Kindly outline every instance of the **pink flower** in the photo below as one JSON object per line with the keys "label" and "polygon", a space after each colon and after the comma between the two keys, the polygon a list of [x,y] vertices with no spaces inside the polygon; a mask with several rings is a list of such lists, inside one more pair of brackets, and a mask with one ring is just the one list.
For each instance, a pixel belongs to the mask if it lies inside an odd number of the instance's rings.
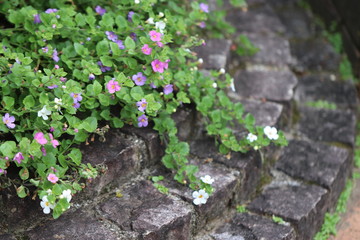
{"label": "pink flower", "polygon": [[50,173],[47,178],[48,180],[49,181],[54,184],[60,179],[55,175],[56,174]]}
{"label": "pink flower", "polygon": [[154,72],[156,72],[163,73],[166,68],[167,70],[168,66],[168,61],[170,60],[165,61],[167,62],[162,62],[157,59],[151,62],[151,64]]}
{"label": "pink flower", "polygon": [[50,141],[54,148],[55,148],[60,145],[58,141],[55,139],[54,139],[52,134],[50,133],[49,132],[49,136],[51,140],[52,141]]}
{"label": "pink flower", "polygon": [[154,30],[153,30],[149,32],[150,38],[152,41],[157,42],[161,41],[161,38],[162,34],[157,32]]}
{"label": "pink flower", "polygon": [[152,48],[149,47],[148,44],[144,44],[144,45],[141,49],[144,54],[146,55],[150,55],[152,51]]}
{"label": "pink flower", "polygon": [[43,133],[41,132],[39,132],[35,134],[34,138],[39,144],[43,145],[47,143],[48,142],[46,138],[45,138]]}
{"label": "pink flower", "polygon": [[120,87],[118,82],[113,79],[111,80],[107,83],[107,88],[109,92],[110,93],[114,93],[121,90],[121,87]]}
{"label": "pink flower", "polygon": [[163,47],[165,45],[161,42],[157,42],[156,44],[160,47]]}
{"label": "pink flower", "polygon": [[43,147],[41,147],[41,149],[43,156],[46,156],[47,154],[46,149]]}
{"label": "pink flower", "polygon": [[21,152],[18,152],[17,155],[16,153],[13,159],[13,160],[18,162],[19,165],[23,159],[24,161],[24,158]]}

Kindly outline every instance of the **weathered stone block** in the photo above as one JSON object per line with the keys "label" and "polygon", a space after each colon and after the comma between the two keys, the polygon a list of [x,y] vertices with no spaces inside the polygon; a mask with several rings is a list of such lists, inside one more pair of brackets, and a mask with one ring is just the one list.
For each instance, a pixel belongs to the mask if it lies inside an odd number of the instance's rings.
{"label": "weathered stone block", "polygon": [[241,70],[236,73],[234,79],[235,88],[237,93],[242,97],[246,97],[258,99],[263,99],[263,98],[274,101],[290,101],[293,96],[293,89],[297,83],[297,79],[291,71],[287,69],[282,71],[255,71]]}
{"label": "weathered stone block", "polygon": [[164,153],[164,149],[165,147],[163,143],[162,145],[159,135],[159,133],[149,127],[143,128],[137,128],[132,126],[126,125],[124,127],[120,129],[120,131],[125,133],[134,135],[140,138],[145,142],[147,149],[148,155],[146,161],[145,163],[144,161],[145,166],[150,166],[157,163]]}
{"label": "weathered stone block", "polygon": [[275,223],[271,220],[262,216],[257,215],[248,213],[239,213],[235,215],[230,223],[227,223],[217,229],[215,233],[211,234],[215,239],[223,240],[238,239],[250,239],[273,240],[291,240],[296,239],[296,233],[292,227]]}
{"label": "weathered stone block", "polygon": [[190,239],[192,212],[191,207],[179,200],[160,193],[149,181],[140,181],[132,184],[124,189],[120,194],[124,195],[120,198],[114,197],[103,202],[99,207],[99,213],[105,218],[110,220],[120,227],[121,230],[128,232],[136,232],[141,235],[141,239],[154,240],[161,240],[174,239],[185,240]]}
{"label": "weathered stone block", "polygon": [[[240,188],[239,179],[239,171],[231,170],[225,167],[215,163],[203,163],[207,159],[202,159],[198,160],[192,159],[189,163],[199,167],[199,170],[196,175],[198,177],[209,175],[216,181],[211,185],[215,188],[215,192],[209,197],[206,204],[198,206],[194,206],[198,217],[196,221],[197,225],[196,228],[198,230],[202,228],[209,222],[224,215],[229,209],[229,205],[233,203],[233,198],[234,194],[238,192]],[[166,185],[169,189],[170,193],[177,195],[190,203],[194,202],[193,201],[192,192],[189,188],[172,181],[167,183]]]}
{"label": "weathered stone block", "polygon": [[251,202],[248,207],[250,210],[258,213],[274,215],[282,217],[286,221],[292,223],[295,228],[298,235],[297,239],[302,240],[306,240],[311,239],[321,226],[322,224],[325,213],[328,208],[328,192],[326,189],[313,185],[302,185],[298,186],[287,186],[276,188],[268,188],[258,197]]}
{"label": "weathered stone block", "polygon": [[115,240],[123,239],[113,230],[111,230],[104,225],[101,221],[91,214],[78,209],[76,212],[70,213],[65,214],[56,220],[46,222],[46,224],[37,227],[29,232],[25,233],[29,240],[41,240],[56,239],[65,240],[69,239],[86,240],[96,240],[100,239]]}
{"label": "weathered stone block", "polygon": [[[303,104],[310,101],[316,101],[320,100],[327,101],[331,103],[335,103],[338,107],[343,108],[348,108],[355,109],[358,103],[356,87],[351,82],[337,81],[330,81],[331,76],[323,74],[323,75],[318,74],[316,75],[310,75],[300,78],[294,97],[299,103]],[[331,77],[335,77],[334,75]]]}
{"label": "weathered stone block", "polygon": [[245,154],[237,152],[232,152],[227,155],[220,154],[215,144],[214,139],[210,138],[194,141],[191,145],[191,154],[195,155],[199,158],[209,162],[213,162],[220,163],[224,165],[229,168],[235,169],[241,172],[239,177],[240,181],[239,189],[234,195],[233,200],[233,204],[239,203],[248,200],[255,191],[258,184],[260,180],[261,174],[261,157],[259,153],[255,151],[250,151]]}
{"label": "weathered stone block", "polygon": [[0,239],[3,240],[16,240],[15,236],[8,234],[2,234],[1,236],[0,234]]}
{"label": "weathered stone block", "polygon": [[291,50],[292,55],[298,60],[296,65],[297,71],[324,71],[337,72],[340,61],[340,55],[336,53],[332,46],[327,42],[323,39],[310,39],[308,40],[301,40],[295,41],[290,44]]}
{"label": "weathered stone block", "polygon": [[147,158],[147,150],[145,144],[141,139],[134,136],[122,134],[120,130],[113,129],[112,131],[105,135],[107,141],[92,143],[86,146],[82,146],[81,150],[83,154],[83,162],[92,164],[93,165],[102,164],[108,169],[104,174],[96,178],[89,186],[90,194],[98,193],[102,191],[105,186],[114,186],[125,181],[130,177],[139,172],[144,165],[146,165]]}
{"label": "weathered stone block", "polygon": [[230,40],[222,39],[208,39],[210,40],[206,40],[206,45],[197,47],[193,50],[197,53],[198,58],[202,58],[203,60],[202,68],[207,69],[217,69],[224,68],[224,70],[227,66],[227,62],[229,58],[230,54],[230,50],[231,42]]}
{"label": "weathered stone block", "polygon": [[289,142],[288,146],[284,148],[280,158],[276,164],[276,168],[283,171],[293,177],[297,178],[318,184],[328,189],[330,194],[330,206],[334,206],[345,185],[346,180],[351,170],[352,157],[349,151],[345,149],[333,146],[329,146],[324,144],[312,142],[294,140]]}
{"label": "weathered stone block", "polygon": [[299,109],[300,111],[299,132],[303,134],[307,137],[313,140],[329,142],[338,142],[354,146],[355,132],[356,116],[352,111],[336,110],[317,109],[306,107],[300,107]]}
{"label": "weathered stone block", "polygon": [[242,11],[238,9],[233,9],[233,11],[229,11],[225,19],[230,23],[236,28],[238,33],[262,32],[267,33],[284,33],[285,29],[277,15],[271,7],[266,5],[256,8],[252,8],[247,11]]}
{"label": "weathered stone block", "polygon": [[177,110],[173,115],[172,113],[172,119],[175,121],[178,131],[177,135],[180,141],[189,141],[192,139],[196,138],[197,133],[196,129],[198,122],[196,118],[197,118],[198,113],[196,113],[196,110],[192,107],[188,107],[190,108],[181,108]]}
{"label": "weathered stone block", "polygon": [[258,64],[278,66],[282,66],[295,63],[290,53],[290,48],[288,40],[278,35],[270,33],[265,34],[261,32],[251,32],[246,34],[246,35],[250,40],[253,45],[259,49],[259,51],[253,55],[249,56],[240,56],[236,54],[232,54],[232,64],[236,64],[239,65],[245,63]]}
{"label": "weathered stone block", "polygon": [[304,9],[300,8],[286,8],[279,11],[278,12],[278,17],[279,15],[281,21],[285,27],[286,28],[285,35],[287,38],[306,39],[307,39],[315,35],[316,26],[314,24],[314,20],[310,17],[308,12],[304,11]]}

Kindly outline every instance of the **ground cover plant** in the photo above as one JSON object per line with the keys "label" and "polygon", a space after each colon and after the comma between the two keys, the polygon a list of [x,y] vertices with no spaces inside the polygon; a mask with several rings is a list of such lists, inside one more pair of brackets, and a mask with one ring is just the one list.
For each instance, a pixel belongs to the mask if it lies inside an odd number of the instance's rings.
{"label": "ground cover plant", "polygon": [[[177,138],[177,129],[171,115],[180,107],[193,103],[202,115],[208,133],[216,138],[221,152],[238,151],[245,152],[252,148],[259,149],[272,143],[285,146],[286,142],[282,132],[273,127],[259,127],[254,125],[255,119],[249,114],[245,114],[241,103],[231,103],[225,91],[234,84],[232,78],[222,70],[212,72],[207,78],[198,69],[202,62],[191,49],[206,42],[197,35],[208,26],[215,32],[218,28],[209,17],[209,7],[204,1],[126,0],[99,1],[71,0],[6,1],[0,8],[2,18],[0,52],[1,121],[0,126],[1,145],[0,150],[0,188],[15,187],[19,197],[41,198],[40,204],[46,214],[51,213],[55,219],[69,208],[72,196],[84,187],[84,182],[97,176],[97,167],[82,163],[82,154],[77,145],[86,141],[90,134],[100,133],[129,124],[139,128],[152,127],[159,132],[166,145],[166,152],[162,160],[163,164],[174,173],[174,179],[194,189],[194,205],[204,204],[212,189],[212,176],[205,176],[200,179],[194,177],[198,167],[188,164],[189,145]],[[244,128],[246,134],[240,139],[234,135],[228,125],[235,118]],[[162,178],[155,178],[155,183]]]}

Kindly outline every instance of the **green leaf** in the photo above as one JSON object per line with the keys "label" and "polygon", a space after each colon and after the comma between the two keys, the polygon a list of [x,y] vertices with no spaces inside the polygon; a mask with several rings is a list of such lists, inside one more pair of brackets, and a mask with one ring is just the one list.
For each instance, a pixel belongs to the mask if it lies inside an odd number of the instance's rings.
{"label": "green leaf", "polygon": [[102,26],[106,28],[112,28],[114,24],[114,20],[112,16],[110,15],[112,14],[106,13],[102,16],[102,20],[100,22],[100,26]]}
{"label": "green leaf", "polygon": [[11,110],[14,105],[15,101],[15,99],[13,97],[5,96],[4,95],[3,100],[5,109]]}
{"label": "green leaf", "polygon": [[127,36],[125,40],[125,45],[126,49],[135,49],[136,44],[135,43],[133,39],[131,37]]}
{"label": "green leaf", "polygon": [[131,97],[135,100],[137,101],[141,100],[144,96],[144,93],[141,87],[139,86],[135,86],[137,87],[133,87],[130,92]]}
{"label": "green leaf", "polygon": [[79,13],[77,13],[75,17],[75,20],[78,26],[81,27],[85,25],[86,24],[86,20],[83,14]]}
{"label": "green leaf", "polygon": [[114,118],[113,117],[112,122],[115,128],[122,128],[124,126],[124,122],[122,121],[118,118]]}
{"label": "green leaf", "polygon": [[122,51],[119,47],[117,43],[111,42],[110,41],[110,46],[112,53],[113,56],[120,56],[122,53]]}
{"label": "green leaf", "polygon": [[96,96],[101,93],[102,89],[102,85],[96,80],[94,80],[93,87],[93,91],[95,96]]}
{"label": "green leaf", "polygon": [[17,195],[21,198],[25,198],[27,196],[26,189],[22,184],[21,186],[16,189]]}
{"label": "green leaf", "polygon": [[73,148],[69,154],[68,155],[75,164],[79,166],[81,162],[82,156],[82,154],[80,150],[76,148]]}
{"label": "green leaf", "polygon": [[83,129],[84,129],[89,132],[94,132],[96,130],[97,126],[97,119],[94,117],[89,117],[85,119],[81,125]]}
{"label": "green leaf", "polygon": [[20,178],[23,180],[27,180],[29,177],[29,170],[25,167],[21,169],[19,173]]}
{"label": "green leaf", "polygon": [[48,168],[55,166],[56,165],[56,161],[57,161],[55,156],[54,153],[47,153],[45,157],[44,155],[42,159],[44,163]]}
{"label": "green leaf", "polygon": [[128,24],[128,22],[123,16],[119,15],[118,15],[115,20],[116,25],[117,25],[119,30],[125,30],[127,28]]}
{"label": "green leaf", "polygon": [[109,55],[109,44],[107,40],[103,40],[99,42],[98,42],[96,46],[96,50],[97,54],[101,56],[105,55]]}
{"label": "green leaf", "polygon": [[100,104],[104,106],[109,106],[110,104],[110,97],[104,94],[100,94],[98,95]]}
{"label": "green leaf", "polygon": [[2,143],[0,147],[0,150],[4,156],[6,156],[10,158],[12,158],[14,154],[12,153],[15,151],[16,147],[16,143],[13,141],[7,141],[3,143]]}
{"label": "green leaf", "polygon": [[23,100],[23,104],[25,105],[25,108],[29,109],[33,107],[35,104],[35,100],[33,96],[31,95],[26,96]]}
{"label": "green leaf", "polygon": [[89,53],[88,49],[83,46],[83,45],[78,43],[74,43],[74,46],[75,50],[78,54],[79,55],[83,57],[88,55]]}

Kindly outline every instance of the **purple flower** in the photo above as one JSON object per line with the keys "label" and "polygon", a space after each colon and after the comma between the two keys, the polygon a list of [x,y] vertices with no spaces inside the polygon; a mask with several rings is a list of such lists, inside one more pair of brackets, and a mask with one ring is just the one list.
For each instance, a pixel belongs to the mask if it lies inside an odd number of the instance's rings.
{"label": "purple flower", "polygon": [[96,6],[95,9],[96,13],[102,16],[103,15],[106,13],[106,9],[105,9],[100,6]]}
{"label": "purple flower", "polygon": [[199,4],[200,10],[201,10],[206,13],[209,13],[209,8],[208,4],[202,3]]}
{"label": "purple flower", "polygon": [[148,126],[148,119],[144,113],[143,116],[142,114],[139,118],[138,116],[138,126],[140,127],[144,127]]}
{"label": "purple flower", "polygon": [[132,76],[132,79],[137,86],[141,86],[145,84],[147,77],[146,79],[146,75],[145,77],[142,72],[138,72],[138,73]]}
{"label": "purple flower", "polygon": [[137,36],[136,33],[132,32],[131,34],[130,32],[130,36],[135,42],[137,40]]}
{"label": "purple flower", "polygon": [[199,27],[201,28],[205,28],[206,27],[206,23],[202,21],[202,22],[199,23]]}
{"label": "purple flower", "polygon": [[60,61],[59,60],[58,53],[56,49],[56,47],[53,51],[52,59],[56,62]]}
{"label": "purple flower", "polygon": [[32,21],[36,24],[38,24],[42,22],[40,18],[40,16],[41,15],[37,14],[32,15],[34,16],[34,21]]}
{"label": "purple flower", "polygon": [[95,75],[91,73],[90,75],[89,73],[89,80],[94,80],[95,79]]}
{"label": "purple flower", "polygon": [[76,109],[80,108],[80,103],[76,102],[74,102],[72,106]]}
{"label": "purple flower", "polygon": [[128,14],[128,21],[132,21],[132,18],[135,13],[136,12],[130,11]]}
{"label": "purple flower", "polygon": [[2,174],[6,175],[7,171],[3,169],[0,168],[0,176]]}
{"label": "purple flower", "polygon": [[142,99],[136,103],[137,106],[139,111],[144,112],[147,106],[147,102],[146,99],[142,98],[144,99]]}
{"label": "purple flower", "polygon": [[44,53],[47,53],[48,51],[48,47],[45,47],[41,48]]}
{"label": "purple flower", "polygon": [[120,49],[124,49],[126,47],[123,45],[123,41],[119,40],[113,41],[118,44],[116,45],[118,45]]}
{"label": "purple flower", "polygon": [[13,159],[15,162],[16,160],[19,165],[23,159],[24,160],[23,154],[20,152],[19,152],[16,154],[15,155]]}
{"label": "purple flower", "polygon": [[91,37],[87,37],[86,40],[89,41],[91,40]]}
{"label": "purple flower", "polygon": [[50,14],[50,13],[54,13],[58,11],[58,9],[52,9],[50,8],[46,10],[45,13]]}
{"label": "purple flower", "polygon": [[73,99],[75,104],[76,103],[77,103],[81,101],[82,100],[81,93],[76,93],[72,92],[71,94],[70,92],[70,95]]}
{"label": "purple flower", "polygon": [[106,33],[108,39],[112,41],[116,41],[118,38],[118,37],[114,32],[110,31],[106,31],[105,33]]}
{"label": "purple flower", "polygon": [[58,87],[58,85],[53,84],[53,85],[46,87],[49,89],[54,89]]}
{"label": "purple flower", "polygon": [[150,86],[155,89],[156,88],[158,87],[152,82],[151,81]]}
{"label": "purple flower", "polygon": [[100,67],[101,71],[104,72],[112,70],[111,69],[111,67],[104,66],[101,61],[99,61],[97,62]]}
{"label": "purple flower", "polygon": [[8,128],[15,128],[15,124],[13,122],[15,121],[15,117],[14,116],[10,116],[9,113],[6,113],[4,117],[3,115],[3,122],[5,123]]}
{"label": "purple flower", "polygon": [[165,95],[167,95],[173,92],[173,85],[171,84],[166,85],[164,86],[164,90],[163,91]]}

